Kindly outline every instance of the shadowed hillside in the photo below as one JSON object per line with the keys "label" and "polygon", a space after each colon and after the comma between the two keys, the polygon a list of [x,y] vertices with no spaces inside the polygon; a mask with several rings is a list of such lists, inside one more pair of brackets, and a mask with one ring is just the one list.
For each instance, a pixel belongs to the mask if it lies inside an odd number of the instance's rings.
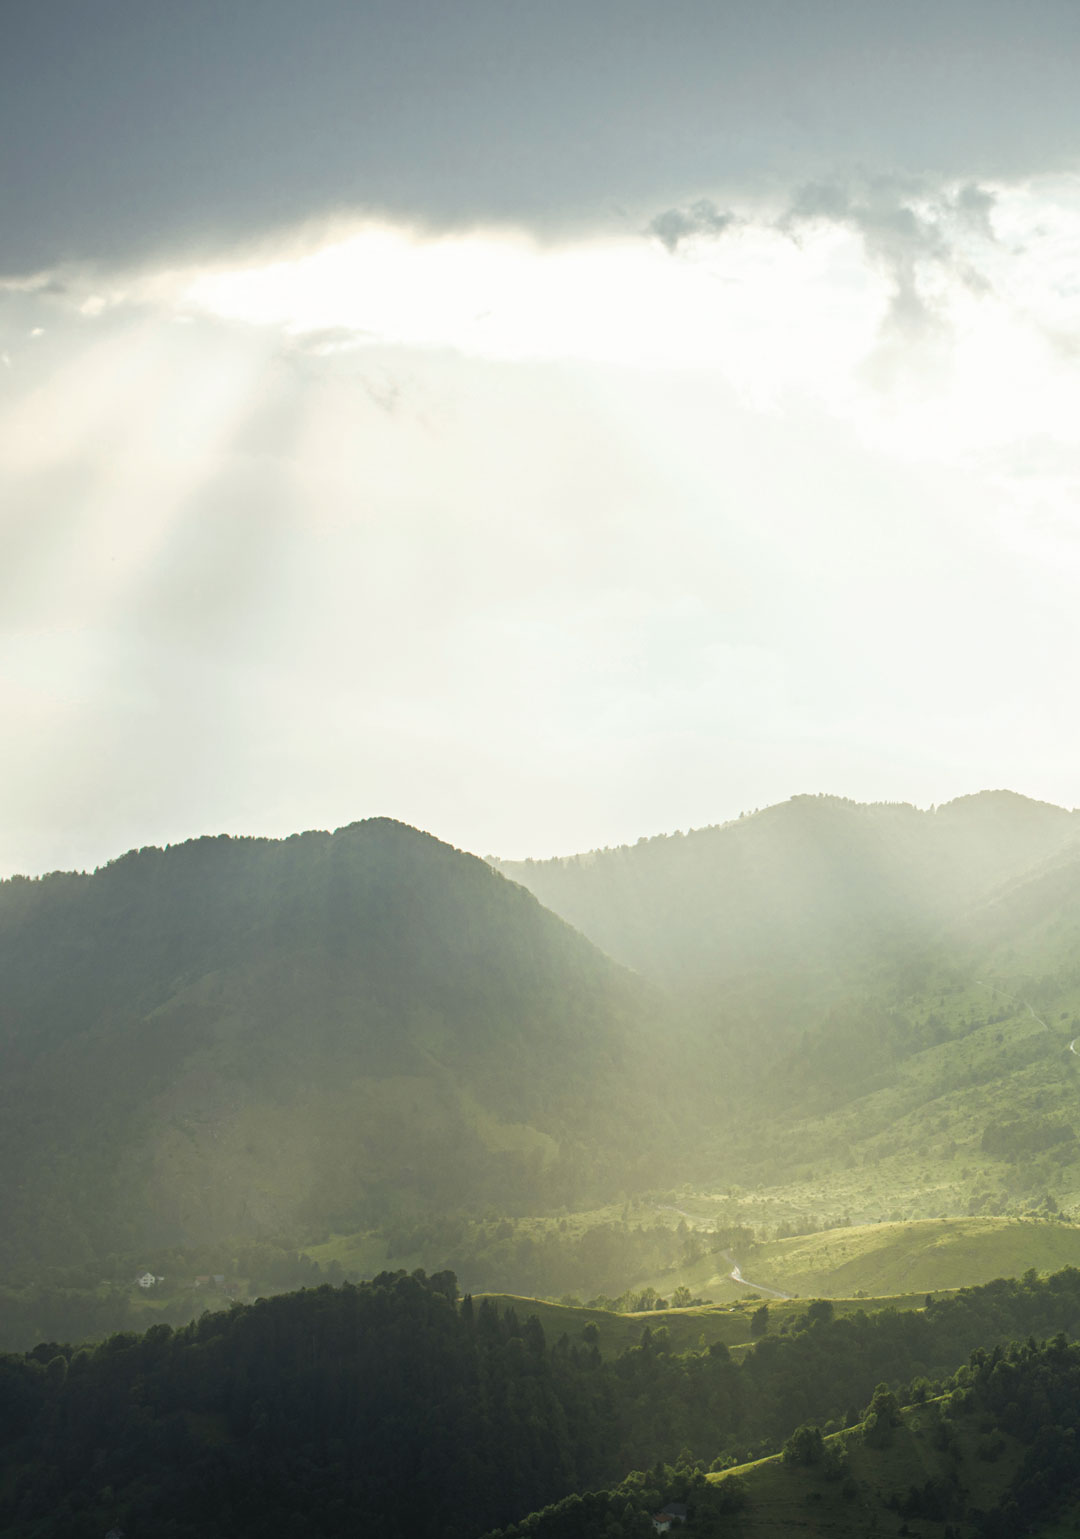
{"label": "shadowed hillside", "polygon": [[[925,1485],[954,1440],[929,1438],[924,1458],[892,1466],[882,1496],[897,1492],[912,1516],[929,1515],[931,1498],[964,1495],[957,1516],[1012,1498],[1027,1510],[1074,1481],[1080,1350],[1065,1343],[1080,1317],[1080,1273],[1065,1271],[1045,1280],[998,1283],[914,1310],[836,1315],[828,1303],[811,1304],[783,1336],[768,1331],[736,1356],[718,1339],[681,1351],[653,1316],[637,1342],[613,1358],[601,1356],[591,1321],[552,1341],[540,1319],[489,1299],[457,1301],[453,1274],[383,1273],[367,1284],[309,1290],[205,1316],[176,1332],[161,1324],[142,1335],[116,1334],[90,1352],[45,1342],[29,1354],[0,1358],[0,1528],[23,1539],[78,1539],[110,1530],[216,1539],[354,1534],[365,1526],[397,1539],[467,1539],[535,1508],[627,1479],[609,1524],[574,1504],[511,1530],[563,1539],[649,1535],[640,1522],[665,1499],[708,1498],[707,1469],[742,1463],[795,1441],[794,1469],[855,1480],[860,1500],[881,1489],[870,1466],[827,1469],[821,1433],[863,1418],[861,1444],[874,1450],[904,1446],[897,1396],[880,1386],[906,1384],[922,1400],[944,1387],[950,1414],[971,1408],[989,1419],[979,1438],[1001,1431],[1037,1458],[1030,1469],[966,1470],[962,1492]],[[787,1493],[755,1486],[745,1510],[768,1512],[775,1496],[790,1505],[802,1482],[786,1482]],[[1034,1334],[1056,1337],[1046,1348],[1000,1346]],[[1051,1421],[1072,1434],[1049,1448],[1040,1434]],[[978,1462],[1006,1463],[1000,1435]]]}
{"label": "shadowed hillside", "polygon": [[661,1141],[665,1117],[644,1095],[648,990],[485,863],[403,825],[376,819],[328,834],[312,833],[281,841],[219,838],[132,853],[90,876],[61,874],[0,884],[0,1047],[5,1266],[238,1233],[355,1224],[401,1202],[569,1202],[585,1190],[622,1189]]}

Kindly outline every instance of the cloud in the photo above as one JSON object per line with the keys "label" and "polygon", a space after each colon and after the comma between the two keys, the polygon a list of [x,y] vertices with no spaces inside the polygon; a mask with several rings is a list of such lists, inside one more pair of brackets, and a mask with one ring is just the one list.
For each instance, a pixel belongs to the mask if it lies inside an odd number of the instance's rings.
{"label": "cloud", "polygon": [[668,251],[674,253],[682,240],[699,235],[719,235],[737,222],[734,213],[719,210],[711,200],[703,197],[685,208],[672,207],[655,217],[648,226],[648,232],[658,238]]}
{"label": "cloud", "polygon": [[852,185],[844,182],[812,183],[801,187],[778,222],[778,228],[795,238],[804,227],[827,222],[856,232],[861,238],[868,258],[886,275],[892,287],[885,327],[911,337],[938,327],[942,316],[933,296],[935,281],[946,275],[959,281],[973,293],[988,293],[989,282],[971,258],[969,247],[995,241],[992,217],[996,195],[972,182],[951,190],[929,190],[918,181],[882,176]]}
{"label": "cloud", "polygon": [[969,183],[961,188],[954,196],[952,206],[958,220],[989,240],[995,239],[991,218],[996,199],[995,195],[973,183]]}
{"label": "cloud", "polygon": [[326,326],[288,337],[289,354],[319,358],[328,357],[341,352],[353,351],[367,341],[373,339],[373,333],[365,329],[345,326]]}
{"label": "cloud", "polygon": [[1039,0],[1034,10],[1009,0],[951,0],[914,9],[873,0],[755,0],[755,4],[681,0],[662,8],[648,0],[550,0],[542,7],[477,0],[405,0],[396,6],[321,0],[317,23],[291,0],[237,0],[163,7],[127,0],[97,6],[56,0],[18,7],[4,37],[9,56],[19,61],[0,94],[0,142],[13,148],[0,169],[0,273],[19,274],[96,260],[114,264],[215,259],[250,240],[346,212],[458,231],[496,224],[562,238],[612,229],[611,208],[626,207],[639,224],[695,187],[724,185],[723,199],[832,174],[839,165],[1006,178],[1072,169],[1080,155],[1075,83],[1080,11],[1074,0]]}
{"label": "cloud", "polygon": [[722,210],[708,197],[666,209],[651,220],[646,231],[674,255],[686,240],[721,236],[734,230],[772,230],[801,243],[803,233],[827,225],[853,232],[861,242],[868,264],[886,277],[890,290],[884,329],[911,340],[941,327],[949,279],[980,296],[992,291],[982,261],[996,240],[993,219],[998,194],[974,182],[943,186],[910,177],[881,176],[809,182],[797,187],[780,216]]}

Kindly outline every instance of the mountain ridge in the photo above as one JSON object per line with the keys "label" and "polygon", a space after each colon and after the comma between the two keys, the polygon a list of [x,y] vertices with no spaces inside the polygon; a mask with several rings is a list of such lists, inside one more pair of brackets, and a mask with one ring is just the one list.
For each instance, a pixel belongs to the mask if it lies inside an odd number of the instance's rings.
{"label": "mountain ridge", "polygon": [[[538,861],[493,861],[494,867],[530,888],[546,906],[568,919],[610,954],[659,981],[667,981],[688,964],[708,973],[746,966],[748,950],[757,958],[776,945],[778,921],[793,929],[805,924],[806,909],[832,904],[836,918],[862,928],[875,915],[883,922],[934,923],[1080,838],[1080,814],[1007,791],[983,791],[925,811],[905,802],[862,803],[827,795],[800,795],[734,820],[682,833],[656,835],[627,845]],[[678,943],[667,934],[675,884],[693,882],[694,897],[708,908],[708,922]],[[718,951],[715,932],[719,921],[735,926],[738,943]],[[770,882],[786,881],[785,903],[777,908],[775,892],[759,879],[762,868]],[[885,877],[892,883],[886,904],[875,892]],[[820,925],[809,932],[818,941],[827,936]],[[766,918],[772,923],[771,933],[757,933]]]}
{"label": "mountain ridge", "polygon": [[[4,1198],[0,1259],[9,1271],[110,1250],[163,1249],[245,1235],[288,1234],[305,1243],[330,1229],[407,1228],[413,1209],[552,1213],[684,1181],[718,1192],[741,1180],[764,1188],[786,1179],[810,1212],[823,1211],[810,1172],[829,1170],[842,1214],[936,1217],[941,1212],[1001,1212],[1074,1189],[1069,1023],[1080,1022],[1080,877],[1075,814],[1002,791],[963,798],[936,810],[804,796],[691,841],[687,835],[600,854],[571,873],[603,878],[596,903],[626,926],[621,955],[549,908],[515,876],[393,819],[377,818],[282,840],[211,838],[131,852],[90,875],[59,874],[0,883],[0,1143],[13,1179]],[[938,1161],[917,1210],[898,1169],[911,1151]],[[879,1177],[902,1195],[870,1199]]]}
{"label": "mountain ridge", "polygon": [[[93,1243],[118,1248],[221,1234],[343,1220],[411,1193],[436,1202],[562,1200],[593,1182],[618,1189],[649,1137],[627,1135],[634,1118],[662,1129],[664,1117],[648,1107],[645,1055],[652,1005],[648,988],[485,862],[393,820],[377,819],[282,841],[206,840],[128,855],[85,878],[52,877],[0,887],[0,968],[6,981],[0,1017],[4,1157],[17,1176],[6,1204],[9,1255],[11,1232],[64,1235],[65,1251],[86,1246],[78,1211],[94,1209],[93,1181],[108,1189],[111,1217]],[[142,1225],[121,1220],[124,1212],[144,1214]]]}

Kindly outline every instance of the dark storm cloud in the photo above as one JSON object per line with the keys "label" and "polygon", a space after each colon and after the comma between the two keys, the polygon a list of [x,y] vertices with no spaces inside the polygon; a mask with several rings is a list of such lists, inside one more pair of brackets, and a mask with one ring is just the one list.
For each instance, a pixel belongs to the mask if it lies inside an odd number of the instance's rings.
{"label": "dark storm cloud", "polygon": [[973,235],[988,242],[994,239],[991,217],[994,201],[993,194],[971,182],[952,193],[932,192],[917,183],[890,178],[879,178],[853,185],[838,183],[810,184],[799,190],[779,224],[782,230],[797,237],[803,227],[825,221],[855,230],[862,238],[868,257],[887,275],[892,287],[888,317],[889,326],[909,334],[927,330],[937,319],[924,294],[924,277],[933,269],[945,269],[975,292],[986,291],[987,282],[959,244],[959,238]]}
{"label": "dark storm cloud", "polygon": [[953,210],[959,222],[988,239],[995,239],[991,219],[995,198],[992,193],[972,183],[960,188],[953,201]]}
{"label": "dark storm cloud", "polygon": [[736,221],[732,212],[718,210],[710,199],[699,199],[685,208],[671,208],[653,218],[648,227],[650,233],[658,238],[669,252],[674,252],[681,241],[695,235],[719,235]]}
{"label": "dark storm cloud", "polygon": [[792,0],[551,0],[542,5],[515,0],[311,0],[190,0],[170,5],[137,0],[39,0],[6,8],[0,78],[1,209],[0,272],[26,272],[70,260],[123,260],[209,248],[339,210],[368,209],[446,227],[488,220],[525,222],[541,232],[602,224],[620,204],[638,221],[657,208],[683,207],[706,190],[725,200],[749,186],[790,187],[860,163],[881,171],[984,177],[1061,167],[1080,155],[1074,71],[1080,52],[1080,6],[1071,0]]}

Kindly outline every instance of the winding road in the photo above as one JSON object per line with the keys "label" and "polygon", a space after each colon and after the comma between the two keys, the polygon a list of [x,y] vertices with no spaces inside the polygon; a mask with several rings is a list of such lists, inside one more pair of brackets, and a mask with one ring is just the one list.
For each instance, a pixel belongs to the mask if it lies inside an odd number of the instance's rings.
{"label": "winding road", "polygon": [[[794,1296],[745,1278],[735,1258],[728,1249],[718,1253],[731,1263],[730,1279],[736,1283],[778,1300],[788,1301]],[[655,1205],[656,1211],[672,1212],[697,1223],[702,1223],[701,1218],[672,1205]]]}
{"label": "winding road", "polygon": [[1023,1002],[1034,1019],[1047,1030],[1052,1030],[1048,1023],[1039,1016],[1034,1010],[1030,1003],[1025,1000]]}
{"label": "winding road", "polygon": [[[776,1288],[767,1288],[763,1282],[753,1282],[747,1277],[743,1277],[742,1269],[730,1251],[719,1251],[732,1264],[728,1276],[742,1288],[751,1288],[757,1293],[762,1293],[771,1299],[792,1299],[794,1294],[784,1293]],[[675,1208],[669,1203],[657,1203],[657,1213],[677,1213],[680,1219],[689,1219],[694,1225],[703,1221],[697,1213],[688,1213],[685,1208]],[[1008,994],[995,983],[987,983],[979,977],[974,981],[994,993],[1016,1002],[1014,994]],[[1054,1030],[1025,998],[1019,1002],[1025,1006],[1041,1027],[1048,1031]],[[1069,1044],[1069,1053],[1077,1053],[1077,1043],[1080,1037],[1075,1037]]]}
{"label": "winding road", "polygon": [[988,988],[991,992],[995,993],[1008,1000],[1014,1005],[1018,1003],[1023,1004],[1038,1024],[1048,1031],[1053,1031],[1052,1027],[1041,1017],[1035,1011],[1028,1001],[1022,999],[1018,1001],[1016,996],[1012,995],[995,985],[982,980],[975,979],[977,985]]}
{"label": "winding road", "polygon": [[745,1286],[772,1298],[784,1301],[790,1300],[793,1296],[786,1293],[749,1280],[744,1278],[737,1263],[735,1263],[729,1275],[732,1281]]}

